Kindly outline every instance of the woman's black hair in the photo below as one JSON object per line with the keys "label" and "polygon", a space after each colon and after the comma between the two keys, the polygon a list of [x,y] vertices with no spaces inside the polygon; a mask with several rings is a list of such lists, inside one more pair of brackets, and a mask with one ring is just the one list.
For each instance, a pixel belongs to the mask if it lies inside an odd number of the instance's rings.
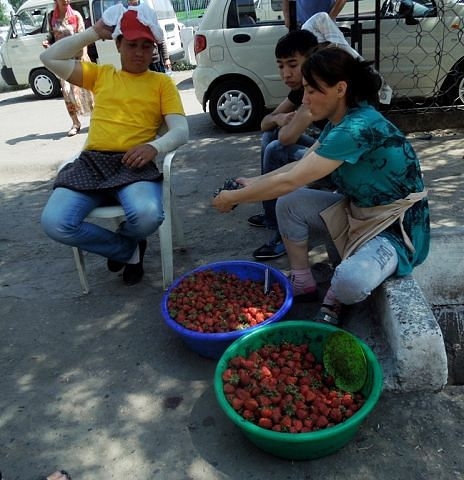
{"label": "woman's black hair", "polygon": [[382,82],[380,75],[372,68],[372,62],[365,61],[361,57],[356,58],[342,48],[332,45],[315,49],[302,66],[302,73],[305,80],[309,86],[319,91],[324,91],[320,83],[323,82],[329,86],[333,86],[340,81],[345,81],[347,85],[346,98],[348,107],[353,107],[364,101],[374,105],[378,105],[378,92],[381,86]]}

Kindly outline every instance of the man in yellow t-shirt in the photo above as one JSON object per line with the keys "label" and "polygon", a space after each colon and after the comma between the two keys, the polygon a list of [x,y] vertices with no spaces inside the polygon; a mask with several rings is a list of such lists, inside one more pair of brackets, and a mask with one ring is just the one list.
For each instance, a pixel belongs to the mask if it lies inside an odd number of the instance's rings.
{"label": "man in yellow t-shirt", "polygon": [[[56,241],[107,257],[109,270],[115,272],[124,268],[123,280],[128,286],[138,283],[143,277],[143,258],[147,244],[146,237],[156,231],[163,219],[161,175],[155,163],[157,156],[186,143],[188,139],[188,127],[179,93],[171,78],[164,74],[149,71],[154,42],[159,41],[160,30],[154,11],[144,4],[126,9],[119,5],[110,8],[111,12],[82,33],[61,40],[41,54],[42,63],[59,77],[94,92],[95,104],[84,149],[76,160],[60,170],[54,185],[54,190],[43,211],[41,221],[45,232]],[[74,60],[76,52],[99,39],[115,39],[123,67],[119,70],[110,65],[102,65]],[[127,220],[114,232],[83,220],[94,207],[109,203],[121,203]],[[159,128],[165,122],[169,131],[156,139]]]}

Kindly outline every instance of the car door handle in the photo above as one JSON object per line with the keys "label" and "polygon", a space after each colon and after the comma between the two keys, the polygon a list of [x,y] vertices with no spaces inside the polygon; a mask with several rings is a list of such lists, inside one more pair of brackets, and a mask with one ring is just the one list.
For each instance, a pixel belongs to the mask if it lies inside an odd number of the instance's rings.
{"label": "car door handle", "polygon": [[251,40],[251,39],[250,35],[246,34],[236,34],[238,35],[234,35],[232,38],[235,43],[245,43]]}

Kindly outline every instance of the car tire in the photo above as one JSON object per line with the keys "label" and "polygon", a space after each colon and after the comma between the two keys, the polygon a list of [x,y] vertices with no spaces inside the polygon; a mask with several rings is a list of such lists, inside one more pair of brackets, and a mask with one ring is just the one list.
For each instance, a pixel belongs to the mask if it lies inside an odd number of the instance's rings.
{"label": "car tire", "polygon": [[61,93],[61,85],[59,79],[52,73],[48,70],[44,68],[40,68],[33,71],[30,75],[29,83],[34,93],[38,98],[43,99],[53,98],[58,97]]}
{"label": "car tire", "polygon": [[262,95],[258,88],[243,81],[229,80],[217,85],[213,90],[209,99],[209,110],[212,120],[225,131],[233,133],[254,130],[258,125],[262,117],[264,108],[264,103]]}
{"label": "car tire", "polygon": [[441,89],[442,93],[441,96],[442,98],[440,102],[443,105],[464,105],[464,62],[461,62],[461,64],[456,66],[447,76],[445,80]]}

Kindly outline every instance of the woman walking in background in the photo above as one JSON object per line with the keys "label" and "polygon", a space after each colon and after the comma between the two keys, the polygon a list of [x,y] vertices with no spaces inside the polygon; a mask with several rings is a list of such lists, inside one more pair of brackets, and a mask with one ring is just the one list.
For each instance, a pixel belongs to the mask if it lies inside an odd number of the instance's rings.
{"label": "woman walking in background", "polygon": [[[52,44],[63,38],[85,30],[83,18],[79,12],[71,8],[69,0],[55,0],[55,6],[50,19],[50,31],[48,40],[43,44],[46,49]],[[66,107],[72,121],[72,126],[66,135],[71,136],[77,135],[81,128],[81,124],[78,115],[83,115],[90,114],[93,108],[93,97],[90,91],[71,84],[65,80],[60,79],[62,91]],[[76,55],[75,59],[79,61],[90,61],[87,51],[87,46]]]}

